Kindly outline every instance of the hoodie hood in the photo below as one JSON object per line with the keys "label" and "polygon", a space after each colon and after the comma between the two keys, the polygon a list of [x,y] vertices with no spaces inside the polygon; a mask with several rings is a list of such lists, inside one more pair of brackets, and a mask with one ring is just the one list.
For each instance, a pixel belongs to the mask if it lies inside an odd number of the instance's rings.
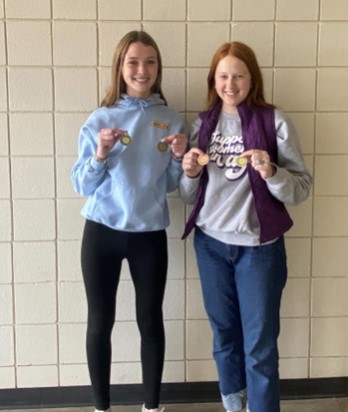
{"label": "hoodie hood", "polygon": [[122,94],[119,100],[116,102],[114,107],[119,108],[124,108],[128,111],[135,110],[140,110],[144,111],[146,107],[159,106],[166,106],[165,102],[158,93],[154,93],[156,94],[151,94],[148,98],[144,99],[139,98],[127,95],[128,94]]}

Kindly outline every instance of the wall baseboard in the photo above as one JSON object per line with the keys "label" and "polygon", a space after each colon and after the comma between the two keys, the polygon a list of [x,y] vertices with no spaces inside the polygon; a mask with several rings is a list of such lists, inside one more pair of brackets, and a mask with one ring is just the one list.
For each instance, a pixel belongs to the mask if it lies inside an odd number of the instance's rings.
{"label": "wall baseboard", "polygon": [[[33,388],[0,389],[0,409],[30,409],[53,408],[79,407],[92,405],[91,387],[87,386],[75,386],[71,387]],[[281,380],[281,399],[286,400],[343,397],[348,397],[348,377],[339,377],[335,378],[293,379]],[[162,383],[161,403],[203,403],[220,402],[220,396],[217,382],[187,382],[183,383]],[[139,404],[143,401],[142,392],[142,386],[138,384],[111,385],[111,398],[114,405],[124,405]]]}

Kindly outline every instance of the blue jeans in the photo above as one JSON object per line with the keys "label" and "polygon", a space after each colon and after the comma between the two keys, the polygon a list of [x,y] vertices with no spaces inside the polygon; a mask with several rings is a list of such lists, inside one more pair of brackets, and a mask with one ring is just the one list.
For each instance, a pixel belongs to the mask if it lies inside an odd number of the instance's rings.
{"label": "blue jeans", "polygon": [[253,247],[229,245],[212,238],[196,228],[194,238],[194,244],[201,281],[204,303],[213,332],[213,353],[218,373],[220,390],[224,407],[231,411],[237,411],[245,407],[244,389],[247,390],[249,412],[280,412],[280,403],[277,340],[280,328],[280,307],[282,291],[285,285],[287,276],[286,255],[283,236],[271,244]]}

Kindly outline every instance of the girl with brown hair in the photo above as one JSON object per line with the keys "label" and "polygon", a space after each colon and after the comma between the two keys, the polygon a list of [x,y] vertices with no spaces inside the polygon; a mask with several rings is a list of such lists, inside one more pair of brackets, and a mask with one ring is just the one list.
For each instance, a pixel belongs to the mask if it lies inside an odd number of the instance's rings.
{"label": "girl with brown hair", "polygon": [[181,162],[187,143],[185,126],[180,114],[168,108],[161,89],[162,69],[161,56],[155,41],[145,32],[132,31],[125,35],[116,47],[112,65],[112,83],[100,107],[91,114],[80,130],[78,159],[73,168],[71,175],[75,191],[88,198],[81,212],[86,220],[82,243],[81,259],[88,306],[87,343],[87,356],[95,403],[96,411],[110,411],[111,335],[115,319],[116,297],[120,277],[122,261],[127,259],[135,289],[136,318],[141,337],[141,359],[143,376],[144,398],[143,412],[159,412],[159,395],[164,361],[165,341],[162,308],[167,273],[168,257],[166,229],[169,225],[169,215],[166,195],[177,188],[182,171]]}

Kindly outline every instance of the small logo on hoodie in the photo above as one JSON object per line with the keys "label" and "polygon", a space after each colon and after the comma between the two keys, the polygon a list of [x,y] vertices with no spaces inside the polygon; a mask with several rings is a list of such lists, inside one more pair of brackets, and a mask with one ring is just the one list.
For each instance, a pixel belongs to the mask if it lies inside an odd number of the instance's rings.
{"label": "small logo on hoodie", "polygon": [[157,121],[151,121],[151,125],[155,127],[168,130],[170,126],[169,124]]}

